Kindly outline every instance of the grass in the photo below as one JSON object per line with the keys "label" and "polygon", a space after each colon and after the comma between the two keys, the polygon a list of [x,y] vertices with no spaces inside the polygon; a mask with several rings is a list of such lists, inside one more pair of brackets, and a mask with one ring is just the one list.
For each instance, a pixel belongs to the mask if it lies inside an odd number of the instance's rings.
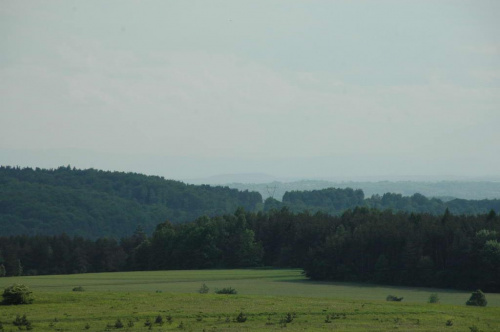
{"label": "grass", "polygon": [[[306,281],[299,270],[206,270],[201,271],[163,271],[4,278],[0,278],[0,290],[16,282],[29,285],[35,293],[35,304],[20,306],[0,306],[0,319],[5,331],[18,329],[11,324],[17,315],[26,315],[33,325],[33,331],[74,331],[78,330],[99,331],[111,330],[124,331],[147,331],[146,318],[153,324],[151,330],[160,331],[177,330],[210,331],[281,330],[286,328],[280,322],[289,312],[296,317],[285,326],[288,331],[308,330],[381,331],[397,329],[404,331],[469,331],[469,327],[474,325],[483,331],[494,331],[500,329],[500,294],[487,294],[488,308],[465,307],[470,292],[337,283],[323,283]],[[238,291],[238,295],[215,295],[213,290],[231,287]],[[427,304],[430,293],[439,293],[441,304]],[[403,302],[388,302],[384,299],[389,293],[404,298]],[[202,282],[210,288],[210,294],[198,294]],[[245,323],[234,321],[241,312],[248,318]],[[163,325],[153,323],[158,315],[163,316]],[[118,329],[113,327],[119,318],[125,327]],[[75,286],[83,286],[85,292],[72,292]],[[453,326],[446,326],[447,320],[452,320]]]}

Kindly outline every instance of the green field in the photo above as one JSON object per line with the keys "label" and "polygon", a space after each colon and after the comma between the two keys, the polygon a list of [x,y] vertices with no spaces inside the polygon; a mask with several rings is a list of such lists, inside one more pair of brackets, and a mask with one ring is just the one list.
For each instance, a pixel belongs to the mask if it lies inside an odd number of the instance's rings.
{"label": "green field", "polygon": [[[472,325],[483,331],[500,331],[500,294],[486,294],[488,304],[487,308],[468,307],[464,305],[471,292],[340,283],[312,282],[305,279],[299,270],[256,270],[159,271],[0,278],[0,290],[14,283],[22,283],[30,286],[35,293],[35,301],[32,305],[0,306],[0,319],[5,331],[18,330],[12,323],[16,316],[25,314],[32,323],[33,331],[99,331],[112,330],[133,331],[150,330],[145,324],[148,318],[152,323],[151,330],[158,331],[177,330],[204,331],[277,330],[303,331],[320,330],[361,331],[369,330],[382,331],[392,330],[409,331],[469,331]],[[238,295],[216,295],[213,290],[231,286],[238,291]],[[441,304],[426,304],[430,293],[439,293]],[[386,302],[385,297],[390,294],[405,298],[402,302]],[[198,290],[204,282],[210,289],[209,294],[199,294]],[[240,312],[244,313],[247,319],[243,324],[234,321]],[[281,322],[288,312],[294,319],[285,325]],[[76,286],[82,286],[86,291],[77,293],[71,290]],[[125,327],[119,329],[114,327],[119,318]],[[154,324],[157,315],[162,317],[163,324]],[[445,326],[448,320],[452,320],[453,326]]]}

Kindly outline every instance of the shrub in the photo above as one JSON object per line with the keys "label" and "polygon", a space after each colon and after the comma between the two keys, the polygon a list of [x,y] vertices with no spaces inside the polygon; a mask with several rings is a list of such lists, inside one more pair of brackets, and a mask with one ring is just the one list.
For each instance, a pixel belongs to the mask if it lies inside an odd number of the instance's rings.
{"label": "shrub", "polygon": [[78,287],[75,287],[71,290],[77,292],[82,292],[86,290],[81,286],[76,286]]}
{"label": "shrub", "polygon": [[12,323],[20,329],[24,326],[26,329],[27,330],[31,330],[32,328],[31,322],[27,319],[26,315],[21,316],[17,315],[15,320]]}
{"label": "shrub", "polygon": [[387,301],[392,301],[401,302],[403,299],[403,297],[398,298],[398,297],[392,295],[388,295],[386,298]]}
{"label": "shrub", "polygon": [[447,319],[446,326],[453,326],[453,322],[450,318],[448,321]]}
{"label": "shrub", "polygon": [[9,305],[28,304],[32,303],[33,301],[32,291],[26,285],[20,284],[14,284],[14,285],[7,287],[2,294],[3,298],[3,304]]}
{"label": "shrub", "polygon": [[198,291],[201,294],[205,294],[209,292],[209,288],[204,282]]}
{"label": "shrub", "polygon": [[216,289],[215,292],[217,294],[228,294],[233,295],[237,294],[237,291],[234,289],[230,287],[226,287],[228,288]]}
{"label": "shrub", "polygon": [[117,328],[123,328],[124,326],[124,325],[119,318],[118,318],[115,323],[114,327]]}
{"label": "shrub", "polygon": [[429,295],[428,303],[439,303],[440,301],[439,297],[437,293],[433,293]]}
{"label": "shrub", "polygon": [[243,312],[239,312],[241,313],[236,317],[236,321],[239,323],[243,323],[246,322],[247,318],[245,314]]}
{"label": "shrub", "polygon": [[481,290],[480,291],[479,289],[473,292],[472,292],[471,296],[467,302],[466,301],[466,305],[471,306],[485,306],[487,305],[487,301],[484,294]]}
{"label": "shrub", "polygon": [[158,315],[155,319],[155,324],[158,324],[163,325],[163,317],[160,315]]}
{"label": "shrub", "polygon": [[287,313],[285,317],[284,316],[284,321],[287,323],[291,323],[293,321],[294,317],[295,316],[290,313]]}

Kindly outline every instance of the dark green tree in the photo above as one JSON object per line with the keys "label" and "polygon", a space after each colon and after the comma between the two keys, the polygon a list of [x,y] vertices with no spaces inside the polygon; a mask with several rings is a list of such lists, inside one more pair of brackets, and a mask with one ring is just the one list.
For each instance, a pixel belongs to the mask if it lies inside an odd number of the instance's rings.
{"label": "dark green tree", "polygon": [[467,302],[466,301],[466,305],[471,306],[485,306],[487,305],[487,301],[485,296],[483,292],[479,289],[473,292],[472,292],[471,296]]}

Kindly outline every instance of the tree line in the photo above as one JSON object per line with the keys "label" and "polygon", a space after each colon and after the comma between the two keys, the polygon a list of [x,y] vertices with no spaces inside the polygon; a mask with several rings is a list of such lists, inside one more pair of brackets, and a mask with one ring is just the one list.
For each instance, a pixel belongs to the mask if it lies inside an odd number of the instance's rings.
{"label": "tree line", "polygon": [[0,237],[0,265],[7,275],[20,275],[144,270],[270,267],[301,267],[310,279],[379,283],[383,284],[468,289],[481,289],[500,293],[500,217],[494,212],[478,215],[454,215],[448,211],[438,216],[426,213],[412,213],[385,211],[363,207],[348,210],[338,217],[319,212],[312,214],[308,212],[294,213],[286,208],[264,212],[254,212],[237,209],[235,213],[211,217],[201,217],[192,222],[177,224],[166,222],[159,224],[150,236],[140,229],[119,241],[111,238],[87,239],[77,236],[60,235],[52,236],[18,236]]}

